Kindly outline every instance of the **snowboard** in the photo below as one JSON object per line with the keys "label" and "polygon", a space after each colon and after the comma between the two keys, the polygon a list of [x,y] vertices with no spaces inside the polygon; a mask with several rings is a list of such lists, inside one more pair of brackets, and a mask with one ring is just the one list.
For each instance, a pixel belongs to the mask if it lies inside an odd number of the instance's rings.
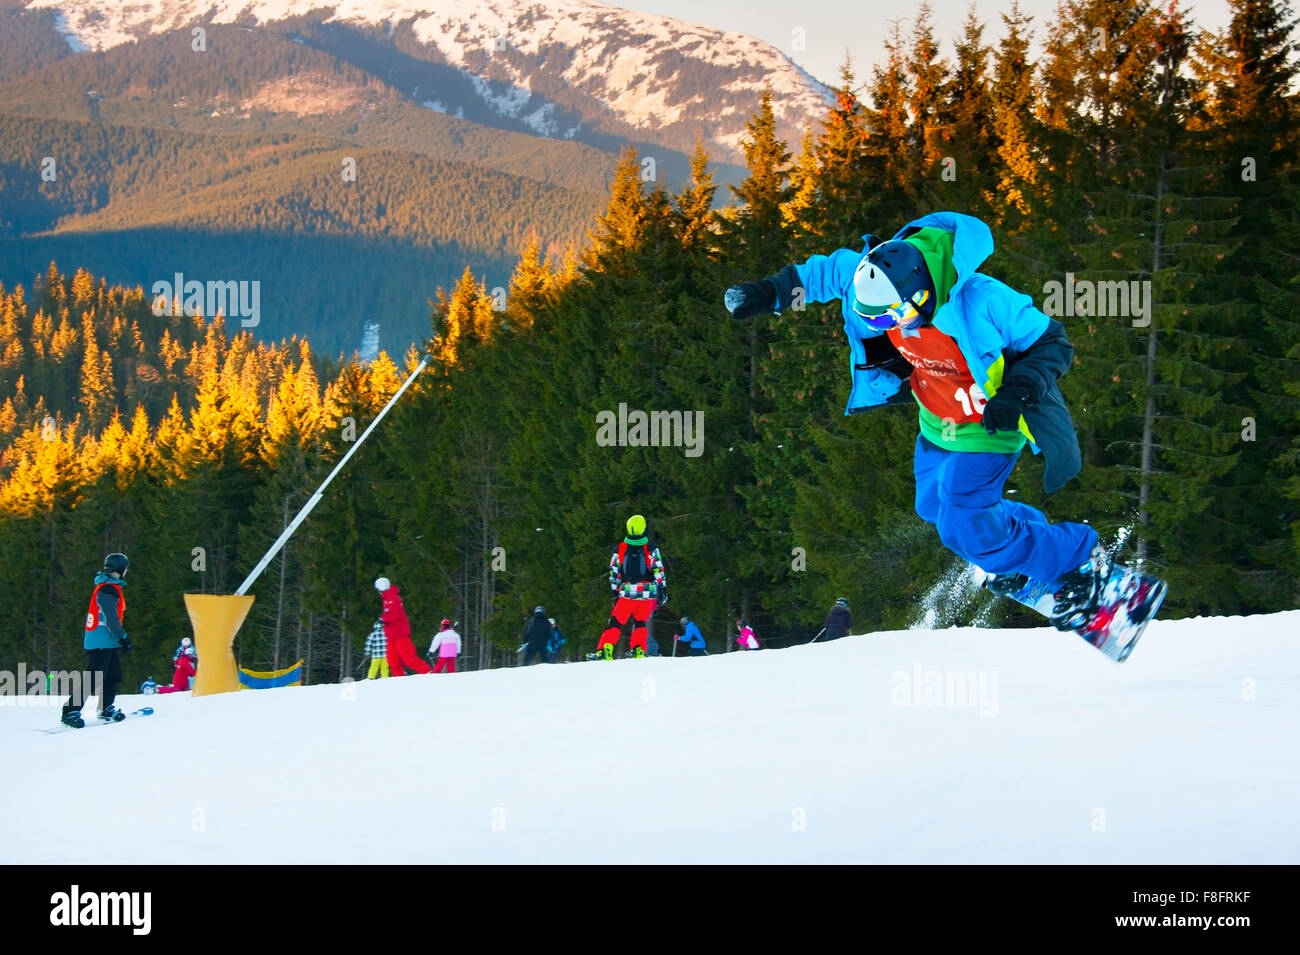
{"label": "snowboard", "polygon": [[[1131,655],[1147,625],[1155,616],[1166,594],[1166,583],[1158,578],[1119,564],[1111,564],[1097,609],[1089,616],[1079,615],[1068,628],[1115,662],[1123,662]],[[1056,600],[1050,584],[1020,575],[992,575],[975,566],[974,571],[976,582],[998,595],[1015,601],[1049,619]]]}
{"label": "snowboard", "polygon": [[[84,727],[79,728],[61,724],[53,728],[36,728],[37,732],[51,735],[65,732],[82,730],[100,726],[116,725],[115,723],[103,721],[96,718],[86,722]],[[153,707],[146,706],[124,714],[127,719],[146,716],[154,713]],[[125,720],[116,722],[124,722]]]}

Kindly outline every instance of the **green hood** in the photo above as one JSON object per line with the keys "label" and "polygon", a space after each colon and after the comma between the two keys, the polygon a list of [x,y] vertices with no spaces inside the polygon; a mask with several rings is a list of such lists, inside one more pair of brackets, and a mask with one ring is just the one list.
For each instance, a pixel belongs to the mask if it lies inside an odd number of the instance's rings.
{"label": "green hood", "polygon": [[935,311],[947,303],[950,292],[957,281],[957,274],[953,263],[954,233],[932,226],[922,228],[903,240],[913,245],[920,251],[928,266],[936,291]]}

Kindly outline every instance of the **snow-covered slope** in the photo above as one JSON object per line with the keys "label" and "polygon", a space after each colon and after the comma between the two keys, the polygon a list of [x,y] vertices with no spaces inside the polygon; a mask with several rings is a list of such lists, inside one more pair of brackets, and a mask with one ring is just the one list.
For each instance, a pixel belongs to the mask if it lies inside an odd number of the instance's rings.
{"label": "snow-covered slope", "polygon": [[0,708],[0,744],[12,768],[0,792],[0,844],[5,862],[883,862],[1294,863],[1300,860],[1300,761],[1300,611],[1270,616],[1154,623],[1130,662],[1116,666],[1077,639],[1048,630],[1000,631],[969,629],[883,633],[793,649],[711,657],[552,666],[189,698],[188,694],[153,698],[153,717],[48,737],[32,730],[56,720],[54,709]]}
{"label": "snow-covered slope", "polygon": [[[771,45],[741,34],[582,0],[197,0],[135,0],[129,4],[99,0],[32,0],[28,9],[51,8],[58,12],[58,27],[74,50],[103,50],[146,36],[202,23],[268,24],[308,14],[325,22],[384,27],[390,34],[403,24],[446,65],[461,70],[474,83],[478,96],[498,114],[521,121],[542,136],[573,136],[574,128],[562,128],[556,104],[535,89],[558,83],[597,102],[635,130],[653,130],[687,122],[701,122],[707,129],[722,120],[714,141],[734,149],[764,85],[771,86],[777,117],[802,129],[825,112],[826,90]],[[446,106],[429,99],[432,109]]]}

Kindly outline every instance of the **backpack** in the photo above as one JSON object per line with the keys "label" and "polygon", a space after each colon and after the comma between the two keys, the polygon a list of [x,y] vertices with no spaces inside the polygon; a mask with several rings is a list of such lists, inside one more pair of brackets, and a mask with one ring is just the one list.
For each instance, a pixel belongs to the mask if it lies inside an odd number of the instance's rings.
{"label": "backpack", "polygon": [[626,541],[620,544],[620,570],[623,583],[643,583],[653,580],[653,573],[648,543],[635,547],[629,547]]}

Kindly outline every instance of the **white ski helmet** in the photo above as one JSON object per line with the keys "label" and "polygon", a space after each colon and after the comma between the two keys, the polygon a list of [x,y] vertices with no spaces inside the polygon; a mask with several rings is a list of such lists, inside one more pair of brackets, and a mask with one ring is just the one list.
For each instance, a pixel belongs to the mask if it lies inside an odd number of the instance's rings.
{"label": "white ski helmet", "polygon": [[374,585],[377,590],[382,593],[391,587],[391,583],[389,579],[385,577],[380,577],[375,581]]}

